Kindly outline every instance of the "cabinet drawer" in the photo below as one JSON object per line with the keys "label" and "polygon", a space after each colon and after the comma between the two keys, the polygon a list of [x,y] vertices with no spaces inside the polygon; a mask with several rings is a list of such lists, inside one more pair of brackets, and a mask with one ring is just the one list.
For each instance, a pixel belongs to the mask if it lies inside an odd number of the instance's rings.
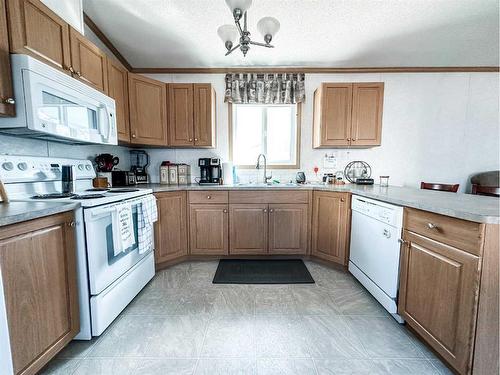
{"label": "cabinet drawer", "polygon": [[405,211],[404,228],[408,230],[443,243],[447,244],[466,251],[476,255],[480,255],[483,241],[484,229],[484,224],[477,223],[419,210],[407,208]]}
{"label": "cabinet drawer", "polygon": [[229,203],[287,203],[291,204],[302,203],[308,203],[310,191],[299,191],[281,190],[271,191],[266,190],[262,191],[249,190],[243,191],[229,191]]}
{"label": "cabinet drawer", "polygon": [[206,191],[190,191],[188,197],[189,195],[189,203],[202,204],[211,204],[228,203],[228,191],[218,191],[208,190]]}

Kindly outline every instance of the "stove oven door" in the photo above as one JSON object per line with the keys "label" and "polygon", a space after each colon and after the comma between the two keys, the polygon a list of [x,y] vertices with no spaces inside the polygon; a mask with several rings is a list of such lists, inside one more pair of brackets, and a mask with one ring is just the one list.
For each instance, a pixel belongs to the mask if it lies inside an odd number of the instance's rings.
{"label": "stove oven door", "polygon": [[127,200],[132,204],[133,224],[134,228],[135,244],[115,256],[114,252],[113,239],[112,214],[115,209],[117,204],[109,204],[85,209],[84,211],[88,266],[90,289],[91,295],[96,295],[100,293],[115,281],[123,275],[149,253],[149,251],[139,255],[137,241],[137,207],[144,198],[138,198]]}

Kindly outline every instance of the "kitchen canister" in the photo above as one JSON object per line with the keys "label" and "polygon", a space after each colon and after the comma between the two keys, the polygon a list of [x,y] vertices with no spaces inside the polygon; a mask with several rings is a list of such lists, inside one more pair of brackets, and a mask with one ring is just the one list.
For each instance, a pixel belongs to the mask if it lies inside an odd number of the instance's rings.
{"label": "kitchen canister", "polygon": [[176,185],[179,183],[178,178],[178,166],[174,164],[170,164],[168,167],[168,172],[169,184],[172,185]]}
{"label": "kitchen canister", "polygon": [[168,161],[163,161],[160,166],[160,184],[169,184],[169,165],[172,164]]}

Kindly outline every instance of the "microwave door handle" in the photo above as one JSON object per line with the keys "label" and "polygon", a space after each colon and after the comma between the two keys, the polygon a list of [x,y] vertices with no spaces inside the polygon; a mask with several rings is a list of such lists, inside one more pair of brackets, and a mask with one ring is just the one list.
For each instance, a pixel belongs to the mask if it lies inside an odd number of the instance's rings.
{"label": "microwave door handle", "polygon": [[[110,128],[111,124],[108,122],[112,121],[109,118],[109,113],[108,109],[106,105],[101,105],[100,108],[101,111],[104,111],[105,117],[104,121],[99,121],[99,131],[102,136],[103,136],[105,141],[108,142],[109,140],[110,132]],[[106,133],[106,136],[104,137],[103,133]],[[105,127],[106,129],[103,128]]]}

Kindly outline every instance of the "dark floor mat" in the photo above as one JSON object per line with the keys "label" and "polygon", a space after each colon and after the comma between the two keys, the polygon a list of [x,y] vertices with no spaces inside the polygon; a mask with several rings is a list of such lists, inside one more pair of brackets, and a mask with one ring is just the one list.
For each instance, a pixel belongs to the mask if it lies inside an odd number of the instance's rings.
{"label": "dark floor mat", "polygon": [[315,282],[307,268],[301,259],[291,259],[279,260],[273,259],[265,260],[221,259],[219,264],[212,283],[223,284],[290,284],[313,283]]}

